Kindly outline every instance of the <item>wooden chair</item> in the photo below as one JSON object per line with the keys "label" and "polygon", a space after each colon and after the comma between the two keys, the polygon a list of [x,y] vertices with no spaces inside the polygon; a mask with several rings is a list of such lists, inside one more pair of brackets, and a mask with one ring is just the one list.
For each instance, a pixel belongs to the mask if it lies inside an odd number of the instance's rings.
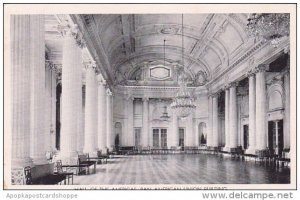
{"label": "wooden chair", "polygon": [[32,184],[32,179],[31,168],[32,167],[28,166],[24,168],[24,172],[25,184],[28,185]]}
{"label": "wooden chair", "polygon": [[62,165],[63,167],[62,162],[61,160],[57,160],[56,165],[56,172],[53,173],[56,174],[65,175],[68,181],[68,184],[70,184],[70,180],[71,178],[71,182],[73,186],[73,174],[74,176],[73,172],[70,172],[64,171]]}
{"label": "wooden chair", "polygon": [[85,165],[85,166],[87,170],[88,175],[90,172],[89,173],[89,168],[90,166],[94,166],[94,173],[96,173],[96,161],[93,161],[89,160],[87,155],[78,155],[78,164],[79,166],[84,165]]}
{"label": "wooden chair", "polygon": [[39,177],[37,177],[34,179],[33,180],[32,168],[29,166],[28,166],[24,168],[24,172],[25,182],[26,185],[52,185],[62,183],[60,182],[65,181],[66,177],[66,175],[62,174],[56,174],[48,173]]}

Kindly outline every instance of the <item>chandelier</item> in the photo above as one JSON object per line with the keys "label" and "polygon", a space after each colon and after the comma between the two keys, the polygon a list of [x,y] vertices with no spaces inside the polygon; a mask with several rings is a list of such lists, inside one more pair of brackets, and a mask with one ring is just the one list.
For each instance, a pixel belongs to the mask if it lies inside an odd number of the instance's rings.
{"label": "chandelier", "polygon": [[187,76],[185,75],[184,56],[184,46],[183,27],[183,13],[182,16],[182,64],[183,68],[184,69],[180,70],[179,83],[179,90],[171,105],[171,107],[175,112],[178,117],[184,118],[191,114],[192,112],[196,107],[193,103],[193,99],[190,94],[187,88]]}
{"label": "chandelier", "polygon": [[[163,112],[161,117],[160,118],[164,121],[168,121],[170,117],[168,114],[167,110],[167,106],[162,107],[164,108],[164,112]],[[166,40],[164,38],[164,67],[165,65],[165,44]],[[164,88],[165,86],[165,81],[164,83]]]}
{"label": "chandelier", "polygon": [[264,38],[265,40],[270,41],[271,45],[276,48],[279,44],[280,43],[280,39],[285,36],[289,36],[290,20],[290,15],[286,13],[251,13],[253,14],[249,14],[248,19],[247,28],[248,36],[257,38],[259,39]]}

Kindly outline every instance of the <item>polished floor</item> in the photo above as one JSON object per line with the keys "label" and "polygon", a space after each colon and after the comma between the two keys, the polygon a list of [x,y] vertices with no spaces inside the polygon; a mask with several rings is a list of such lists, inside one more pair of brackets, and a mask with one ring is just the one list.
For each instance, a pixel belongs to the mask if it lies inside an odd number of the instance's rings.
{"label": "polished floor", "polygon": [[280,170],[260,165],[253,162],[245,162],[219,157],[215,155],[195,154],[180,154],[176,155],[145,155],[123,156],[119,156],[109,160],[107,164],[97,165],[96,174],[84,175],[74,177],[74,184],[79,185],[120,185],[143,184],[229,184],[258,184],[279,183],[281,184],[290,182],[290,172],[288,169]]}

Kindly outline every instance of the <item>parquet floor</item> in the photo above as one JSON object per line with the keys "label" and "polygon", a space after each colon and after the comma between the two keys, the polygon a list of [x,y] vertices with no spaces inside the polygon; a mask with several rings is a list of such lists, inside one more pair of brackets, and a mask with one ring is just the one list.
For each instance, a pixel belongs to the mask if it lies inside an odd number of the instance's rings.
{"label": "parquet floor", "polygon": [[265,167],[254,163],[232,160],[229,158],[222,158],[214,155],[196,154],[179,154],[177,155],[146,155],[118,156],[108,160],[108,164],[97,165],[96,174],[78,176],[74,176],[74,184],[79,185],[120,185],[143,184],[215,184],[256,184],[279,183],[290,183],[290,174],[289,170],[280,171]]}

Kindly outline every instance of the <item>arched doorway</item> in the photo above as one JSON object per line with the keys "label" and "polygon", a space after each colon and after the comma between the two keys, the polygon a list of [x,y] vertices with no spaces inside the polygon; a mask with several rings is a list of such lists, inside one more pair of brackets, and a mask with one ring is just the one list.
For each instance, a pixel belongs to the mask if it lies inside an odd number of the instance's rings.
{"label": "arched doorway", "polygon": [[201,123],[200,122],[198,126],[199,140],[199,145],[206,145],[207,138],[206,127],[206,123],[202,122]]}
{"label": "arched doorway", "polygon": [[121,146],[121,142],[122,130],[122,124],[120,122],[116,122],[115,125],[115,138],[114,143],[116,150],[117,151],[118,151],[120,146]]}

